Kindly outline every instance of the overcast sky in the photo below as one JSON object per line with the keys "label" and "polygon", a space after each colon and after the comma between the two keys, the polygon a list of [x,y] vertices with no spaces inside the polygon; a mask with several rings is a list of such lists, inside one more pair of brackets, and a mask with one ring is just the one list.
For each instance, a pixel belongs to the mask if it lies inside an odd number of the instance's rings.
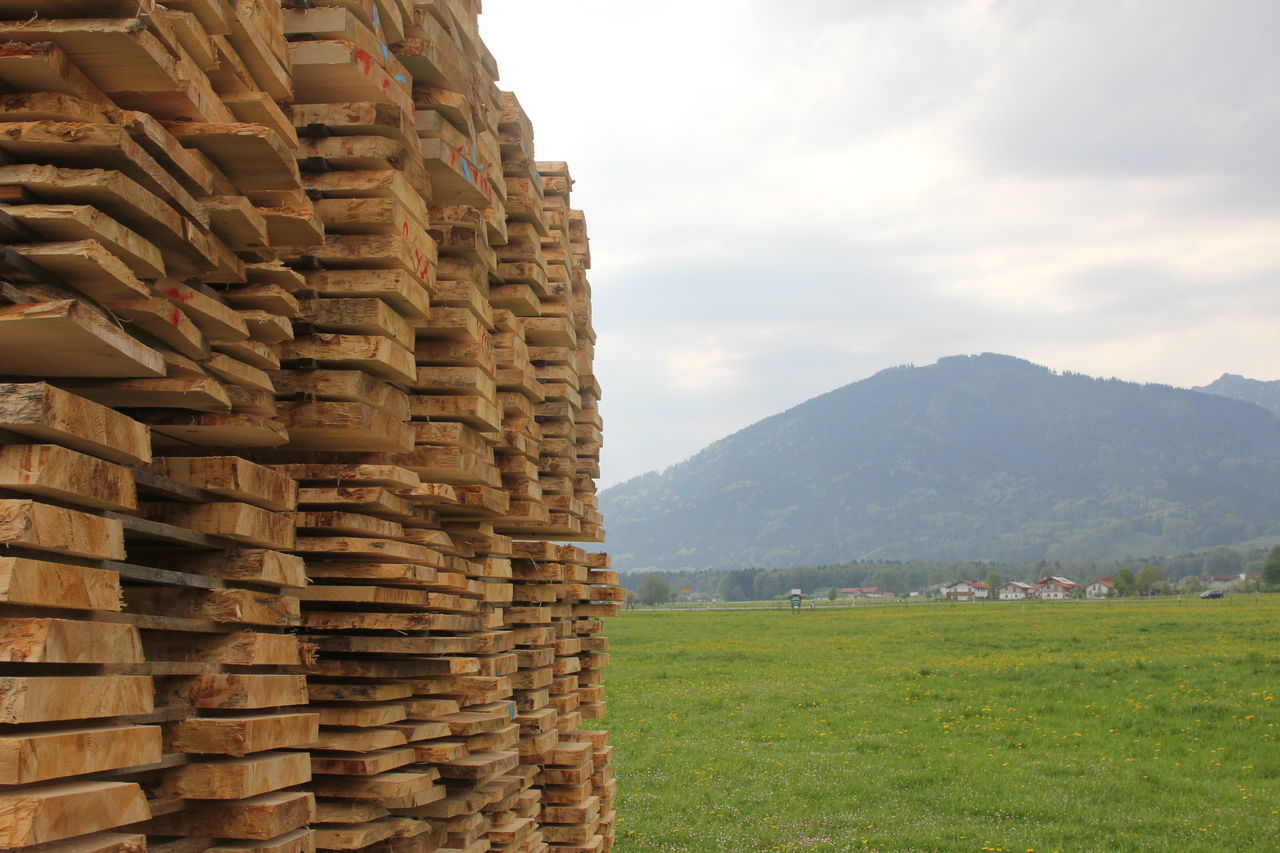
{"label": "overcast sky", "polygon": [[887,367],[961,353],[999,352],[1078,372],[1190,387],[1229,371],[1261,379],[1280,378],[1280,20],[1277,0],[695,0],[487,0],[480,25],[509,89],[515,91],[534,123],[538,158],[569,161],[592,240],[592,281],[606,432],[602,486],[668,465],[757,420]]}

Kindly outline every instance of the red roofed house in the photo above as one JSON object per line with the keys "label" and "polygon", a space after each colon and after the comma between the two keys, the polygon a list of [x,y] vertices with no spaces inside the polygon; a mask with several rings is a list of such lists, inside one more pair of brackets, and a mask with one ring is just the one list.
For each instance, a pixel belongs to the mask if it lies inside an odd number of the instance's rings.
{"label": "red roofed house", "polygon": [[1114,582],[1112,578],[1108,577],[1095,579],[1085,587],[1085,597],[1091,599],[1097,599],[1110,597],[1115,594]]}
{"label": "red roofed house", "polygon": [[969,580],[959,580],[943,585],[941,589],[943,596],[949,600],[966,601],[981,599],[988,599],[990,595],[990,589],[987,585],[980,582]]}
{"label": "red roofed house", "polygon": [[1034,596],[1045,600],[1063,600],[1069,598],[1074,590],[1079,588],[1079,584],[1066,578],[1058,576],[1049,576],[1042,579],[1033,585]]}

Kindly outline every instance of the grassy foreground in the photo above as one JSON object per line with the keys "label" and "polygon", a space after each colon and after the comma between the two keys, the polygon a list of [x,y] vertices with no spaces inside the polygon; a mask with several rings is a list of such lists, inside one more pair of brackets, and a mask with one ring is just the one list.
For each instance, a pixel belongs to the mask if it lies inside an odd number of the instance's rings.
{"label": "grassy foreground", "polygon": [[940,604],[927,607],[871,607],[840,611],[632,613],[610,621],[609,716],[620,780],[619,851],[908,850],[931,851],[1207,851],[1280,849],[1280,595],[1213,601]]}

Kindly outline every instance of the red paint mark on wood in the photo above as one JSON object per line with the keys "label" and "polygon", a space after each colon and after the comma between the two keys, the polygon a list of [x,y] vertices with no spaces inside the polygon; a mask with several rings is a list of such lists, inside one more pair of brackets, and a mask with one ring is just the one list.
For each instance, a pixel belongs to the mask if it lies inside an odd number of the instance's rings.
{"label": "red paint mark on wood", "polygon": [[361,69],[364,74],[368,76],[372,73],[373,63],[373,58],[364,48],[357,48],[353,53],[353,60]]}

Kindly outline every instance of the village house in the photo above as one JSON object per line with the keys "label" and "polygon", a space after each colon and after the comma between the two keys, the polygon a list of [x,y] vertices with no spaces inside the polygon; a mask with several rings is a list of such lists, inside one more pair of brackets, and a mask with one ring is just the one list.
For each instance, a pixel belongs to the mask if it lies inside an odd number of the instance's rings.
{"label": "village house", "polygon": [[1010,581],[998,587],[997,592],[999,600],[1021,600],[1032,597],[1033,585],[1018,581]]}
{"label": "village house", "polygon": [[1207,584],[1210,589],[1226,592],[1231,591],[1240,591],[1244,587],[1247,578],[1244,572],[1236,574],[1214,574],[1201,577],[1201,581]]}
{"label": "village house", "polygon": [[1086,586],[1084,592],[1086,598],[1091,599],[1099,599],[1111,597],[1115,594],[1114,579],[1110,577],[1104,577],[1102,578],[1097,578]]}
{"label": "village house", "polygon": [[1072,596],[1073,591],[1079,588],[1080,584],[1066,578],[1058,576],[1048,576],[1036,582],[1033,586],[1033,592],[1034,596],[1043,600],[1064,600]]}
{"label": "village house", "polygon": [[969,601],[989,598],[991,590],[985,583],[969,580],[958,580],[941,586],[941,594],[949,600],[962,601]]}
{"label": "village house", "polygon": [[877,587],[852,587],[839,590],[839,597],[842,599],[871,599],[896,598],[895,594],[889,591],[883,590]]}

